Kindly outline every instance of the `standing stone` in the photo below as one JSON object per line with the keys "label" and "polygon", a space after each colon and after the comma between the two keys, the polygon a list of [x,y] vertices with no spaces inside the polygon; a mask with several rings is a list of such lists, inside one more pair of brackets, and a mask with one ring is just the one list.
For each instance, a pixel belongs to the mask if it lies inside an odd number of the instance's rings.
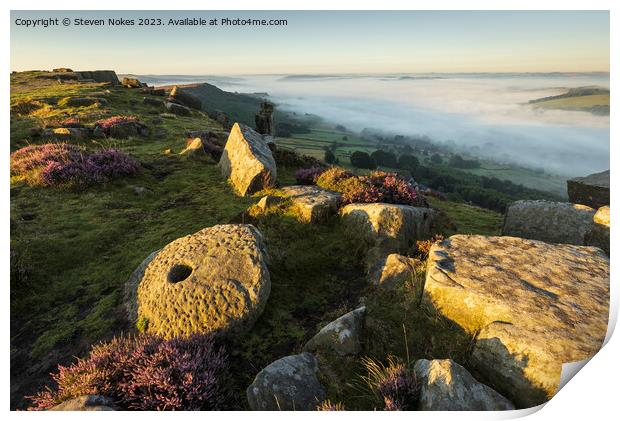
{"label": "standing stone", "polygon": [[601,248],[609,257],[610,253],[610,206],[605,206],[600,208],[599,208],[595,215],[594,215],[592,227],[585,237],[585,244]]}
{"label": "standing stone", "polygon": [[356,355],[360,353],[362,349],[362,339],[366,307],[363,306],[346,314],[331,322],[320,330],[317,334],[306,343],[303,351],[313,352],[320,350],[324,350],[328,352],[334,352],[341,356],[352,355]]}
{"label": "standing stone", "polygon": [[432,246],[429,254],[424,292],[424,304],[433,306],[439,314],[453,321],[472,334],[479,331],[470,360],[483,381],[509,398],[519,407],[531,407],[545,402],[555,394],[559,385],[562,363],[578,361],[592,357],[601,347],[606,334],[609,311],[609,260],[599,248],[548,243],[513,237],[490,237],[475,235],[456,235]]}
{"label": "standing stone", "polygon": [[463,367],[450,359],[440,360],[430,360],[423,359],[416,361],[414,368],[420,387],[420,394],[418,410],[425,411],[486,411],[515,410],[514,405],[504,397],[491,388],[479,382]]}
{"label": "standing stone", "polygon": [[274,107],[272,103],[266,101],[261,103],[261,109],[255,116],[256,131],[261,134],[265,135],[274,136],[274,128],[273,115]]}
{"label": "standing stone", "polygon": [[316,186],[297,185],[295,186],[288,186],[281,189],[284,195],[292,200],[298,219],[303,222],[310,223],[319,223],[324,221],[338,212],[341,195],[340,193],[330,191],[322,189]]}
{"label": "standing stone", "polygon": [[589,175],[585,177],[579,177],[571,179],[567,181],[567,189],[570,202],[586,205],[596,209],[603,206],[610,204],[610,170]]}
{"label": "standing stone", "polygon": [[502,230],[502,235],[526,238],[553,243],[561,243],[579,245],[584,245],[586,233],[590,231],[593,224],[594,209],[584,205],[561,202],[553,202],[541,200],[522,200],[511,203],[507,209]]}
{"label": "standing stone", "polygon": [[261,135],[243,124],[235,123],[232,128],[225,147],[219,162],[222,174],[231,184],[236,194],[243,196],[274,186],[276,181],[276,164],[271,151],[264,141]]}
{"label": "standing stone", "polygon": [[234,333],[244,331],[251,327],[263,310],[269,295],[271,284],[266,262],[268,257],[262,236],[258,230],[251,225],[216,225],[175,240],[156,253],[149,256],[132,275],[126,286],[125,294],[130,321],[135,324],[139,320],[146,324],[146,332],[167,338],[188,336],[194,333]]}
{"label": "standing stone", "polygon": [[263,411],[270,410],[303,411],[314,410],[326,397],[324,389],[316,377],[318,370],[318,362],[312,354],[307,353],[287,356],[272,363],[259,372],[253,382],[246,391],[248,402],[251,409]]}

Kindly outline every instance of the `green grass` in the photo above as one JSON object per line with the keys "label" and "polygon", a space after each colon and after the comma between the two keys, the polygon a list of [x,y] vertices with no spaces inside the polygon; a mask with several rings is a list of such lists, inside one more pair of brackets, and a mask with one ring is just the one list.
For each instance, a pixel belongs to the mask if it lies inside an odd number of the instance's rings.
{"label": "green grass", "polygon": [[456,229],[448,230],[447,235],[451,235],[456,233],[465,234],[488,235],[500,235],[501,228],[503,221],[503,217],[500,213],[467,204],[447,201],[443,201],[430,197],[428,199],[432,207],[444,212],[456,225]]}
{"label": "green grass", "polygon": [[[142,175],[79,191],[60,188],[34,188],[19,182],[11,184],[11,249],[27,267],[26,276],[11,280],[11,348],[16,351],[15,368],[35,366],[41,370],[30,379],[27,375],[13,380],[23,383],[23,391],[31,392],[29,382],[39,383],[46,372],[53,368],[59,358],[82,354],[91,343],[115,334],[126,327],[125,316],[121,305],[123,285],[133,270],[148,254],[177,238],[218,223],[225,223],[245,209],[253,199],[235,197],[216,166],[203,161],[188,160],[176,154],[164,155],[163,150],[170,149],[178,153],[185,145],[185,129],[222,131],[222,127],[199,112],[190,117],[172,119],[162,118],[161,126],[169,132],[162,140],[153,137],[103,141],[138,158],[145,168]],[[137,91],[115,88],[106,95],[107,106],[73,108],[53,106],[44,113],[38,112],[36,119],[31,116],[11,116],[11,150],[44,140],[28,137],[28,128],[77,114],[87,123],[108,115],[135,115],[152,127],[151,121],[159,114],[141,103],[142,96]],[[37,79],[35,73],[12,74],[12,86],[18,86],[11,99],[81,96],[105,89],[99,84],[58,84],[54,81]],[[140,195],[134,193],[133,186],[140,186],[151,190]],[[83,142],[88,147],[99,147],[102,141],[95,140]],[[134,107],[129,103],[132,99],[138,102]]]}

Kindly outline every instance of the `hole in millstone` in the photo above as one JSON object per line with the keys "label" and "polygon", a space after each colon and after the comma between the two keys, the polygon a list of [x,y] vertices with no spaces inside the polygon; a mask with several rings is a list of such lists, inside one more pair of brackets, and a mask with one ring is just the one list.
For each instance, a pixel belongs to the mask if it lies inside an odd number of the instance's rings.
{"label": "hole in millstone", "polygon": [[182,281],[186,279],[190,276],[193,271],[193,268],[187,265],[183,264],[174,264],[171,268],[168,274],[167,280],[171,283],[177,283]]}

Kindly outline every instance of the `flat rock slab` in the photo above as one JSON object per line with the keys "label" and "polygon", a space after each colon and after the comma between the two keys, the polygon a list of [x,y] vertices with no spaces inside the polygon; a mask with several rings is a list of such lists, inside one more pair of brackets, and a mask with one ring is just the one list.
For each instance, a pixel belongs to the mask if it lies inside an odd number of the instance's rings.
{"label": "flat rock slab", "polygon": [[415,244],[416,240],[424,239],[430,236],[431,224],[435,211],[429,208],[383,203],[353,203],[342,208],[340,213],[344,222],[347,226],[351,233],[373,246],[380,246],[387,255],[391,252],[404,251]]}
{"label": "flat rock slab", "polygon": [[106,397],[99,395],[83,395],[61,403],[49,409],[49,411],[116,411],[115,406],[112,400]]}
{"label": "flat rock slab", "polygon": [[511,203],[507,209],[502,230],[502,235],[526,238],[554,243],[561,243],[579,245],[584,245],[586,233],[590,231],[593,224],[593,218],[596,211],[588,206],[564,202],[555,202],[540,200],[524,200]]}
{"label": "flat rock slab", "polygon": [[528,407],[543,403],[554,395],[559,384],[562,363],[578,361],[591,357],[600,349],[606,334],[609,309],[609,259],[599,248],[561,244],[557,245],[521,238],[456,235],[432,246],[429,256],[424,292],[425,302],[432,305],[441,314],[471,333],[479,331],[472,355],[472,362],[484,380],[513,401],[518,407]]}
{"label": "flat rock slab", "polygon": [[422,359],[415,362],[414,368],[420,387],[420,394],[418,410],[425,411],[486,411],[515,410],[514,405],[500,394],[491,388],[479,382],[462,366],[451,360],[430,360]]}
{"label": "flat rock slab", "polygon": [[319,368],[317,359],[310,353],[301,354],[288,356],[275,361],[259,372],[246,392],[249,405],[251,409],[264,411],[269,410],[314,410],[325,398],[325,390],[316,377]]}
{"label": "flat rock slab", "polygon": [[263,137],[248,126],[236,122],[232,128],[219,162],[222,174],[231,184],[236,194],[243,196],[274,186],[277,178],[276,164],[271,151]]}
{"label": "flat rock slab", "polygon": [[340,193],[325,190],[315,186],[296,185],[284,187],[281,190],[285,196],[291,199],[301,221],[309,223],[320,223],[338,212],[341,197]]}
{"label": "flat rock slab", "polygon": [[567,189],[570,202],[586,205],[594,208],[598,208],[610,204],[610,170],[589,175],[585,177],[579,177],[567,180]]}
{"label": "flat rock slab", "polygon": [[152,253],[136,270],[127,283],[125,295],[130,320],[145,323],[146,332],[167,338],[187,336],[194,333],[214,333],[223,334],[248,330],[263,311],[269,295],[271,286],[269,273],[266,265],[267,251],[261,234],[253,225],[231,224],[211,227],[173,241],[158,252]]}
{"label": "flat rock slab", "polygon": [[363,306],[345,314],[322,328],[317,334],[306,343],[304,350],[310,352],[314,352],[318,350],[323,350],[329,352],[334,352],[340,356],[353,355],[357,355],[362,349],[361,339],[363,334],[364,322],[367,307]]}

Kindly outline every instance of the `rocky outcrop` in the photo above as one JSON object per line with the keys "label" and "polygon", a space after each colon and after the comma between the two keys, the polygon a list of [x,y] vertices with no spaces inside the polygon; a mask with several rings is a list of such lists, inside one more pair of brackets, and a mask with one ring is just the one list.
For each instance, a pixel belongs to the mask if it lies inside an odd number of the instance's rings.
{"label": "rocky outcrop", "polygon": [[405,284],[405,283],[414,279],[416,271],[416,266],[421,261],[402,255],[392,253],[380,259],[376,266],[372,269],[370,276],[370,281],[374,286],[390,290],[394,290]]}
{"label": "rocky outcrop", "polygon": [[180,154],[185,156],[189,158],[199,158],[208,157],[210,160],[211,156],[209,154],[208,156],[201,138],[197,137],[189,142],[187,146]]}
{"label": "rocky outcrop", "polygon": [[63,100],[62,103],[68,106],[77,107],[85,107],[90,106],[96,104],[102,105],[106,105],[107,101],[103,98],[97,97],[70,97]]}
{"label": "rocky outcrop", "polygon": [[255,116],[256,131],[260,134],[272,136],[274,135],[274,129],[273,114],[274,108],[272,103],[266,101],[261,103],[261,109]]}
{"label": "rocky outcrop", "polygon": [[186,107],[186,106],[171,102],[166,102],[165,105],[166,109],[170,112],[176,115],[183,116],[191,116],[191,112],[190,108]]}
{"label": "rocky outcrop", "polygon": [[318,361],[309,352],[285,357],[273,362],[258,373],[253,382],[246,391],[249,405],[252,410],[283,410],[294,411],[314,410],[326,397],[324,388],[317,379]]}
{"label": "rocky outcrop", "polygon": [[148,127],[144,124],[140,122],[136,121],[121,121],[109,127],[109,136],[113,138],[120,139],[125,139],[131,137],[138,136],[148,136],[149,132]]}
{"label": "rocky outcrop", "polygon": [[299,221],[310,223],[319,223],[324,221],[338,212],[341,195],[338,193],[322,189],[316,186],[297,185],[282,188],[281,191],[287,198],[291,199]]}
{"label": "rocky outcrop", "polygon": [[430,360],[422,359],[415,363],[414,368],[420,387],[418,410],[427,411],[488,411],[511,410],[515,409],[514,405],[504,397],[489,387],[477,381],[465,368],[451,360]]}
{"label": "rocky outcrop", "polygon": [[76,71],[75,73],[77,76],[78,80],[90,79],[96,82],[107,82],[113,85],[119,85],[119,80],[115,72],[111,70],[98,70],[96,71]]}
{"label": "rocky outcrop", "polygon": [[164,108],[164,101],[156,98],[144,97],[143,98],[143,103],[150,106]]}
{"label": "rocky outcrop", "polygon": [[184,106],[198,110],[202,110],[202,101],[197,97],[182,89],[177,86],[174,86],[171,91],[168,99],[169,101],[179,103]]}
{"label": "rocky outcrop", "polygon": [[606,334],[609,306],[609,260],[599,248],[561,244],[557,245],[522,238],[456,235],[433,245],[430,251],[424,291],[424,303],[472,334],[478,332],[472,355],[472,363],[484,381],[509,398],[519,407],[529,407],[543,403],[554,395],[559,383],[562,363],[577,361],[591,357],[599,350]]}
{"label": "rocky outcrop", "polygon": [[124,77],[121,83],[123,87],[130,88],[142,88],[145,86],[136,78],[130,78]]}
{"label": "rocky outcrop", "polygon": [[61,403],[49,409],[51,411],[116,411],[115,406],[112,400],[106,397],[99,395],[84,395]]}
{"label": "rocky outcrop", "polygon": [[262,312],[270,292],[271,284],[266,262],[268,256],[262,236],[252,225],[218,225],[175,240],[145,260],[136,270],[127,283],[125,297],[130,320],[134,323],[140,320],[147,326],[146,331],[166,338],[211,332],[221,334],[244,331],[251,326]]}
{"label": "rocky outcrop", "polygon": [[610,206],[605,206],[598,209],[594,216],[592,225],[585,237],[585,244],[591,246],[600,247],[609,257],[610,253]]}
{"label": "rocky outcrop", "polygon": [[372,247],[379,247],[386,255],[393,252],[404,252],[410,247],[414,245],[416,240],[423,239],[430,236],[431,224],[435,211],[427,208],[381,203],[353,203],[342,208],[340,213],[349,232],[367,243]]}
{"label": "rocky outcrop", "polygon": [[610,204],[610,170],[589,175],[585,177],[579,177],[568,180],[567,185],[568,194],[570,202],[589,206],[596,209]]}
{"label": "rocky outcrop", "polygon": [[578,245],[585,245],[585,234],[590,231],[593,224],[594,209],[584,205],[561,202],[553,202],[541,200],[524,200],[513,202],[507,209],[501,235],[520,237],[554,243],[562,243]]}
{"label": "rocky outcrop", "polygon": [[269,148],[264,141],[262,136],[243,124],[235,123],[230,133],[224,150],[220,159],[219,164],[223,176],[228,179],[236,194],[244,196],[275,185],[277,174],[275,161]]}
{"label": "rocky outcrop", "polygon": [[356,355],[362,351],[362,339],[366,307],[363,306],[346,314],[331,322],[324,327],[312,338],[305,345],[304,350],[309,352],[324,351],[334,353],[340,356],[352,355]]}
{"label": "rocky outcrop", "polygon": [[84,140],[88,138],[90,134],[90,129],[84,128],[60,127],[62,128],[44,129],[41,135],[46,138],[52,138],[62,140],[73,140],[77,141]]}

